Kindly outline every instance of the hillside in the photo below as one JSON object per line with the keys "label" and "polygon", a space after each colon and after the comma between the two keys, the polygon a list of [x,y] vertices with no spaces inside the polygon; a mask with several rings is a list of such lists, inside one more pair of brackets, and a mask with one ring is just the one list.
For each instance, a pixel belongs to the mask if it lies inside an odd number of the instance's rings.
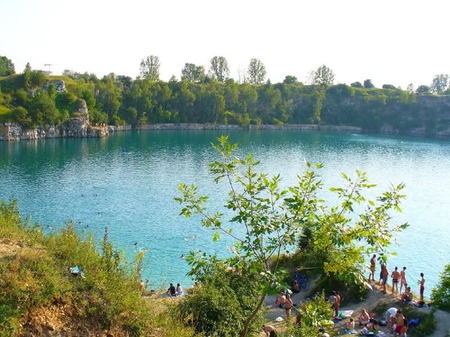
{"label": "hillside", "polygon": [[[133,79],[112,74],[99,79],[94,74],[70,74],[66,76],[48,76],[41,71],[29,71],[29,73],[11,75],[0,79],[0,123],[16,123],[26,130],[42,128],[48,133],[49,129],[65,124],[79,113],[79,107],[82,103],[88,112],[88,124],[92,127],[103,125],[141,127],[148,125],[172,123],[177,124],[187,123],[221,125],[238,125],[242,127],[270,125],[276,126],[297,125],[308,125],[353,127],[372,132],[389,132],[437,136],[450,136],[450,97],[446,91],[439,95],[428,92],[412,92],[390,87],[380,88],[359,86],[355,84],[305,85],[300,82],[291,82],[258,84],[238,83],[231,80],[220,82],[210,79],[199,83],[186,80],[165,82],[146,79]],[[62,131],[58,136],[70,137]]]}

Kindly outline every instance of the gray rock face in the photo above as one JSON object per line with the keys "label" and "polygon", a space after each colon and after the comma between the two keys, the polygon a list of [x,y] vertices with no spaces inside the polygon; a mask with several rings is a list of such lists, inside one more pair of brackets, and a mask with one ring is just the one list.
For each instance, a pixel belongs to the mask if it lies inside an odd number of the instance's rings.
{"label": "gray rock face", "polygon": [[52,84],[55,86],[57,94],[58,93],[64,93],[66,90],[65,83],[63,80],[57,79],[52,79],[54,80],[47,81],[44,86],[45,90],[46,88],[47,90],[51,83]]}

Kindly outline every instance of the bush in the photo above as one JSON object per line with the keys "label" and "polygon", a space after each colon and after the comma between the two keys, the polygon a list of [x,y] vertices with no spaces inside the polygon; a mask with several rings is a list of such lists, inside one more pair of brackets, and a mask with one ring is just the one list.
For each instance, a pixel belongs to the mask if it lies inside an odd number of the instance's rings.
{"label": "bush", "polygon": [[[192,326],[197,333],[203,333],[209,336],[237,336],[243,331],[245,319],[249,316],[259,297],[256,291],[257,287],[253,278],[239,272],[227,270],[223,265],[218,265],[212,269],[210,274],[205,275],[205,282],[195,288],[190,295],[183,299],[176,309],[177,315],[188,325]],[[259,331],[263,321],[262,312],[251,323],[249,333]]]}
{"label": "bush", "polygon": [[447,264],[444,269],[444,270],[440,275],[440,280],[437,286],[432,289],[431,300],[433,304],[440,309],[450,311],[450,264]]}
{"label": "bush", "polygon": [[[102,245],[109,250],[103,251],[103,255],[99,254],[91,234],[83,235],[79,234],[73,223],[69,222],[66,228],[46,236],[38,224],[31,226],[27,221],[22,222],[17,205],[17,201],[13,200],[9,203],[2,201],[0,205],[0,233],[4,245],[12,247],[10,251],[1,255],[0,263],[0,332],[9,332],[13,335],[20,334],[24,322],[21,321],[37,309],[54,305],[71,308],[70,318],[92,322],[100,329],[123,331],[134,336],[144,335],[150,328],[149,323],[150,314],[148,305],[142,299],[136,279],[137,275],[134,263],[128,264],[107,240],[107,235]],[[69,266],[79,265],[85,274],[85,278],[73,276],[69,271]]]}

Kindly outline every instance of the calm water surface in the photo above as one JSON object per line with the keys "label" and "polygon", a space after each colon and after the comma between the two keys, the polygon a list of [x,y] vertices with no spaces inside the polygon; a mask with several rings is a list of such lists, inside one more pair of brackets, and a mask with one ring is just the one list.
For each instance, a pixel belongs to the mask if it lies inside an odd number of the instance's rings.
{"label": "calm water surface", "polygon": [[[220,209],[226,189],[213,184],[207,165],[218,157],[210,145],[223,132],[215,131],[153,131],[118,133],[104,139],[62,139],[14,142],[0,142],[0,199],[17,198],[23,216],[30,215],[32,222],[37,221],[49,229],[63,227],[68,220],[73,220],[80,230],[91,229],[99,241],[103,237],[104,229],[108,225],[110,239],[131,257],[141,249],[148,249],[144,279],[149,279],[152,287],[166,287],[167,282],[180,282],[186,287],[192,283],[185,275],[189,268],[181,256],[198,247],[211,253],[226,251],[227,241],[212,243],[211,232],[200,227],[198,218],[187,220],[179,216],[180,206],[172,199],[178,195],[177,187],[180,182],[197,183],[202,193],[211,195],[210,205],[215,209]],[[399,254],[389,260],[388,268],[407,266],[407,275],[414,291],[419,292],[415,282],[423,271],[427,280],[426,297],[438,280],[439,274],[450,260],[450,231],[448,213],[450,206],[448,169],[450,165],[450,142],[446,140],[433,140],[404,137],[316,132],[280,131],[226,131],[231,141],[240,143],[239,155],[243,156],[250,152],[261,161],[260,170],[272,175],[280,173],[286,186],[294,184],[298,173],[304,172],[304,160],[312,163],[321,162],[326,166],[320,171],[325,186],[343,186],[342,171],[351,175],[358,169],[367,172],[370,181],[377,184],[374,195],[394,184],[405,182],[407,199],[403,203],[403,213],[394,215],[395,222],[409,222],[410,227],[398,237],[399,246],[392,247]],[[324,196],[329,195],[325,188]]]}

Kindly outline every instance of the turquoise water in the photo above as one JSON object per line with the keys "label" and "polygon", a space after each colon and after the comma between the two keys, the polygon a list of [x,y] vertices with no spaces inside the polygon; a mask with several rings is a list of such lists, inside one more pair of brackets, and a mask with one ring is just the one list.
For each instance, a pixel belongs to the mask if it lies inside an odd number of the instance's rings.
{"label": "turquoise water", "polygon": [[[140,249],[148,249],[144,278],[149,279],[152,287],[166,287],[168,282],[180,282],[186,287],[192,283],[185,275],[189,267],[181,257],[194,248],[224,254],[229,241],[212,242],[210,231],[201,227],[198,219],[186,219],[179,216],[180,206],[172,199],[178,195],[177,187],[180,182],[197,183],[202,193],[211,195],[210,205],[219,210],[226,190],[214,184],[208,170],[208,164],[218,157],[210,145],[223,132],[215,131],[152,131],[117,133],[103,139],[56,139],[14,142],[0,142],[0,199],[17,198],[22,214],[42,224],[49,230],[63,226],[72,219],[80,230],[92,230],[99,241],[103,237],[104,229],[108,225],[110,239],[132,258]],[[367,172],[370,181],[378,185],[374,193],[387,189],[390,183],[405,183],[407,199],[403,203],[403,213],[394,217],[394,221],[410,223],[411,227],[397,237],[400,245],[392,247],[399,254],[389,260],[388,268],[406,266],[409,283],[415,288],[421,271],[427,280],[425,294],[429,295],[450,256],[450,234],[448,214],[450,207],[448,169],[450,165],[450,142],[446,140],[432,140],[407,137],[296,131],[226,131],[231,141],[240,143],[238,155],[243,156],[250,152],[261,161],[260,170],[270,174],[280,173],[286,186],[295,184],[296,174],[304,172],[304,161],[325,163],[321,175],[326,187],[342,185],[341,172],[352,175],[357,169]]]}

